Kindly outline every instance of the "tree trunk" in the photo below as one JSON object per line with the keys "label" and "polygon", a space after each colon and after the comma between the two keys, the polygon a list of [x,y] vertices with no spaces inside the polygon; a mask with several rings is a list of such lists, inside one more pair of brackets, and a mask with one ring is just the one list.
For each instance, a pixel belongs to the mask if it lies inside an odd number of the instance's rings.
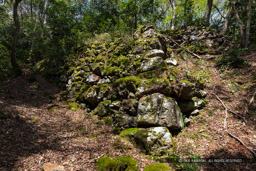
{"label": "tree trunk", "polygon": [[45,0],[44,3],[44,7],[43,12],[44,10],[44,17],[43,15],[44,20],[43,21],[43,25],[45,26],[47,22],[47,16],[46,12],[48,5],[48,0]]}
{"label": "tree trunk", "polygon": [[245,38],[244,40],[245,36],[244,35],[243,24],[240,18],[238,11],[237,11],[235,6],[235,2],[233,1],[231,5],[232,5],[232,8],[234,12],[237,22],[238,22],[240,34],[242,48],[243,47],[245,46],[245,40],[244,42]]}
{"label": "tree trunk", "polygon": [[250,0],[248,1],[247,10],[247,15],[246,30],[244,43],[244,47],[247,48],[248,46],[250,33],[251,21],[251,9],[253,1],[254,0]]}
{"label": "tree trunk", "polygon": [[12,67],[17,74],[21,73],[21,70],[16,60],[16,48],[19,35],[20,27],[19,19],[18,17],[18,13],[17,11],[19,3],[23,0],[15,0],[14,4],[13,5],[13,17],[15,25],[15,29],[14,29],[12,45],[11,50],[11,61]]}
{"label": "tree trunk", "polygon": [[204,20],[205,25],[209,26],[210,22],[210,18],[213,4],[213,0],[208,0],[207,3],[206,9],[205,13]]}
{"label": "tree trunk", "polygon": [[175,25],[176,13],[176,0],[170,0],[171,6],[173,11],[172,12],[171,28],[171,30],[174,30],[175,29]]}
{"label": "tree trunk", "polygon": [[221,32],[220,30],[220,34],[224,35],[227,31],[228,30],[228,26],[233,15],[233,9],[232,6],[229,10],[229,11],[223,22]]}

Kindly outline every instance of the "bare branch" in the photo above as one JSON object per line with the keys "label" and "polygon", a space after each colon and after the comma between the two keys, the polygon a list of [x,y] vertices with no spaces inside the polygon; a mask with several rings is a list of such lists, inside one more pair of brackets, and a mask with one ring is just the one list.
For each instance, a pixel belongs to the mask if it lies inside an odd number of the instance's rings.
{"label": "bare branch", "polygon": [[197,58],[201,59],[202,58],[198,55],[192,52],[188,49],[183,46],[182,46],[179,44],[169,36],[168,37],[169,41],[170,40],[178,46],[182,48],[188,52],[192,55],[196,57]]}

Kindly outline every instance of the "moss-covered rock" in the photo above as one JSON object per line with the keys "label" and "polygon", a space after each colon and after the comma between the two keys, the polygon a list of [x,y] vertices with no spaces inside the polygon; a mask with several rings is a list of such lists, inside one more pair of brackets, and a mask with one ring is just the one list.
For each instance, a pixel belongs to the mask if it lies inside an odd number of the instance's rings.
{"label": "moss-covered rock", "polygon": [[139,170],[138,166],[138,162],[136,160],[129,156],[120,156],[115,158],[107,157],[103,156],[105,157],[102,157],[97,161],[96,166],[98,167],[99,171],[137,171]]}
{"label": "moss-covered rock", "polygon": [[120,134],[120,136],[124,137],[128,137],[131,142],[136,146],[140,148],[144,153],[156,156],[159,156],[167,154],[171,152],[172,151],[173,143],[172,136],[168,129],[165,127],[153,127],[151,128],[146,128],[148,129],[142,128],[132,128],[123,130]]}
{"label": "moss-covered rock", "polygon": [[176,101],[170,98],[166,98],[163,94],[155,93],[148,96],[143,97],[139,100],[138,113],[137,119],[138,125],[145,126],[163,126],[167,127],[171,129],[182,129],[184,126],[182,114]]}
{"label": "moss-covered rock", "polygon": [[154,163],[156,164],[147,165],[144,169],[144,171],[171,171],[171,170],[166,164],[162,163]]}

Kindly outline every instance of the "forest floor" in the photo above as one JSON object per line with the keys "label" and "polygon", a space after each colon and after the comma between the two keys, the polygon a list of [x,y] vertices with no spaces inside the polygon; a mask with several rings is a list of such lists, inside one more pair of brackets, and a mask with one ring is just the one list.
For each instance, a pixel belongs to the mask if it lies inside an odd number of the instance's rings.
{"label": "forest floor", "polygon": [[[68,109],[68,105],[60,101],[60,91],[57,87],[38,75],[33,75],[26,73],[19,77],[13,78],[0,84],[0,171],[38,171],[46,162],[55,163],[64,166],[66,170],[70,171],[81,170],[97,170],[95,163],[97,159],[106,154],[117,155],[130,155],[139,161],[139,167],[141,171],[147,165],[155,162],[135,148],[128,142],[115,135],[111,127],[105,124],[96,117],[81,109],[75,110]],[[193,117],[190,124],[180,133],[174,137],[176,151],[175,155],[186,158],[197,154],[201,158],[235,159],[248,158],[253,158],[252,150],[256,154],[256,99],[254,99],[256,91],[256,53],[242,57],[251,65],[238,68],[229,69],[219,73],[215,64],[217,56],[206,56],[201,60],[192,60],[187,62],[203,65],[210,70],[211,78],[206,86],[208,105],[201,111],[199,115]],[[255,159],[254,162],[228,163],[220,163],[204,164],[195,170],[252,170],[256,168]],[[229,112],[226,116],[225,109],[221,103],[221,101],[232,110],[243,117],[239,117]],[[245,144],[243,145],[235,138],[229,135],[226,130]],[[226,128],[223,126],[226,120]],[[216,96],[222,100],[219,101]]]}

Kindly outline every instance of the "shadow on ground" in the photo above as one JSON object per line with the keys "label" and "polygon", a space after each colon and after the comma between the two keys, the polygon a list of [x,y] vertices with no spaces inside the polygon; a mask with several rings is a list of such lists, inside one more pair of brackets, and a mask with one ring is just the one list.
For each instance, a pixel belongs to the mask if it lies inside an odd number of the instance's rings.
{"label": "shadow on ground", "polygon": [[16,163],[20,158],[30,156],[34,154],[39,154],[46,150],[53,150],[62,151],[62,148],[60,144],[61,138],[56,137],[52,138],[53,132],[46,130],[52,130],[50,125],[43,125],[39,127],[31,120],[23,116],[23,114],[18,111],[16,107],[26,107],[29,109],[35,107],[40,107],[45,105],[49,103],[49,97],[58,92],[58,90],[48,83],[41,78],[36,76],[24,76],[24,75],[11,81],[7,82],[1,84],[0,89],[0,170],[13,170]]}
{"label": "shadow on ground", "polygon": [[256,159],[248,158],[248,157],[245,153],[241,152],[242,151],[232,153],[227,149],[221,149],[217,150],[205,158],[212,159],[213,163],[204,163],[203,165],[203,169],[208,171],[212,171],[221,170],[225,171],[250,170],[254,170],[256,167]]}

